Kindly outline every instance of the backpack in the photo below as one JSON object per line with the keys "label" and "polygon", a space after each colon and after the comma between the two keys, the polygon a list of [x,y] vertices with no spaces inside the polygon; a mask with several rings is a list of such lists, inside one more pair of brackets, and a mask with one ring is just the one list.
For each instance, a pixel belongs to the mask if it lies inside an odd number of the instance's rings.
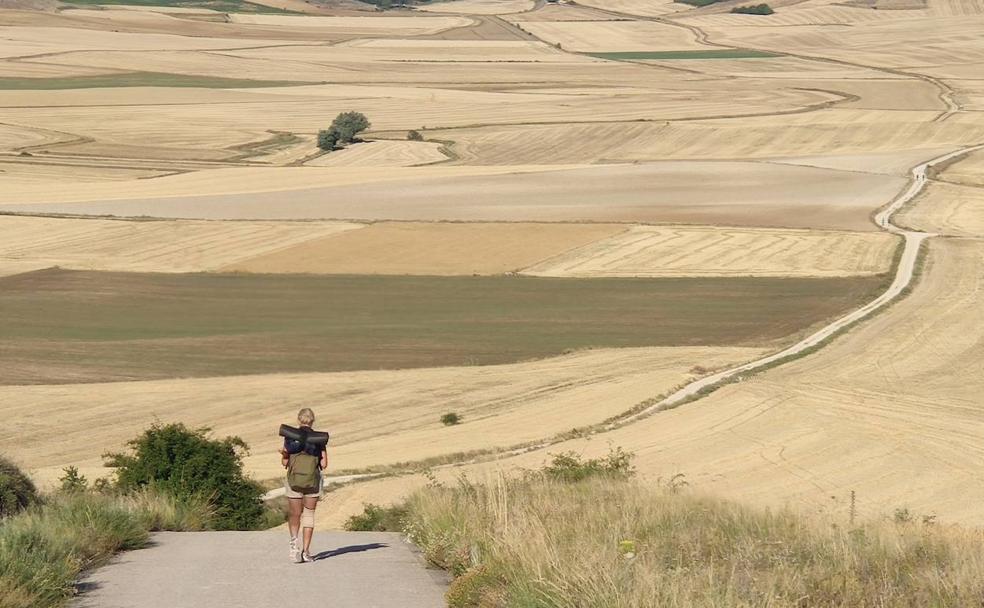
{"label": "backpack", "polygon": [[289,456],[287,478],[287,484],[293,491],[308,494],[318,493],[320,484],[320,456],[313,456],[305,452],[300,452]]}

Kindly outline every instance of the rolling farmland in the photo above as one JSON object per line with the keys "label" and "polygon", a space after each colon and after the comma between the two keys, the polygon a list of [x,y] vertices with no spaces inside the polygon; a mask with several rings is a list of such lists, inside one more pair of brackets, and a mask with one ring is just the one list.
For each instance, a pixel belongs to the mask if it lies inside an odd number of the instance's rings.
{"label": "rolling farmland", "polygon": [[[333,433],[333,467],[407,472],[334,491],[318,516],[336,526],[365,501],[394,501],[425,481],[406,461],[458,462],[468,453],[557,440],[529,453],[462,465],[470,476],[534,466],[562,449],[598,455],[611,443],[637,453],[640,473],[647,483],[683,471],[694,488],[766,506],[839,512],[852,490],[862,511],[877,516],[905,506],[948,522],[984,522],[974,480],[980,432],[980,301],[984,158],[979,151],[930,170],[925,188],[892,219],[925,240],[925,259],[910,294],[807,354],[685,404],[585,438],[560,438],[574,427],[594,427],[703,377],[768,355],[882,294],[899,258],[899,239],[872,219],[913,182],[913,166],[983,142],[984,5],[978,0],[836,4],[825,0],[775,4],[772,16],[731,14],[731,3],[701,8],[670,2],[536,3],[523,0],[455,0],[412,10],[377,11],[274,0],[251,8],[63,5],[27,2],[0,11],[0,213],[0,246],[0,449],[50,485],[64,466],[77,465],[93,478],[105,474],[99,457],[156,420],[179,420],[242,436],[256,447],[246,466],[264,481],[278,476],[273,430],[300,406],[313,406]],[[336,114],[354,109],[372,120],[361,141],[325,154],[314,142]],[[21,442],[21,432],[47,422],[76,432],[57,451],[43,452]],[[463,414],[464,424],[444,428],[437,418],[452,408]]]}

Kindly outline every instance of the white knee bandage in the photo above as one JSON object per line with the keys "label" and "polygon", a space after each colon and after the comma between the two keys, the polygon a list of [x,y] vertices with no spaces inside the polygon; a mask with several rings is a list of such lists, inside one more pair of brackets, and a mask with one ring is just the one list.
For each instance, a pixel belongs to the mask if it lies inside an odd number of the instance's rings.
{"label": "white knee bandage", "polygon": [[301,526],[303,528],[315,528],[315,511],[316,510],[304,507],[302,512],[300,520]]}

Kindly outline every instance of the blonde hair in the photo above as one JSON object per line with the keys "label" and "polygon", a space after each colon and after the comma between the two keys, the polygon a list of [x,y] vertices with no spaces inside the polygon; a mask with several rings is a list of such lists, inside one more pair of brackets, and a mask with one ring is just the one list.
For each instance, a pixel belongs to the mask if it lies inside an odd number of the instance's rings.
{"label": "blonde hair", "polygon": [[313,424],[315,420],[315,415],[313,411],[309,408],[303,408],[298,412],[297,417],[298,421],[301,425],[305,425],[309,426]]}

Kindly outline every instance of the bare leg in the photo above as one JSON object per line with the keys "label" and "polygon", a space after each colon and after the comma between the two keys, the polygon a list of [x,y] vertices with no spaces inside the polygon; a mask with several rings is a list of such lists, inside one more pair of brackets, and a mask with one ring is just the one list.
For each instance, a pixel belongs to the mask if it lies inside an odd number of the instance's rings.
{"label": "bare leg", "polygon": [[302,512],[304,499],[298,498],[288,498],[288,526],[291,539],[292,538],[297,538],[300,527],[300,520]]}
{"label": "bare leg", "polygon": [[[313,536],[314,528],[312,527],[305,527],[303,530],[303,551],[306,553],[310,553],[310,547]],[[305,497],[303,500],[303,507],[312,510],[312,511],[316,509],[318,502],[318,497]]]}

